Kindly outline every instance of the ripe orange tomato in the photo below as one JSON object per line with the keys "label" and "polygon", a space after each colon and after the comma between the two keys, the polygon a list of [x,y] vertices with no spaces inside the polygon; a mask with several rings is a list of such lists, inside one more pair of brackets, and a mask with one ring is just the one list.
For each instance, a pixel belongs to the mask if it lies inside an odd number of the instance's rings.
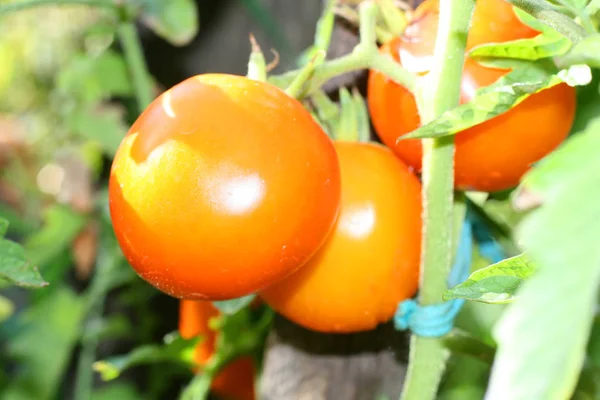
{"label": "ripe orange tomato", "polygon": [[274,86],[238,76],[219,74],[205,74],[185,80],[157,98],[140,116],[122,142],[113,162],[109,186],[110,212],[117,238],[128,261],[141,277],[162,291],[177,298],[223,300],[253,293],[285,277],[300,267],[319,249],[333,227],[339,210],[340,192],[340,175],[337,157],[331,141],[300,103]]}
{"label": "ripe orange tomato", "polygon": [[392,318],[399,302],[414,295],[418,286],[421,235],[421,186],[418,180],[390,150],[378,144],[347,142],[336,142],[335,146],[338,153],[342,176],[342,204],[335,230],[320,251],[301,269],[284,280],[262,291],[259,295],[267,304],[290,320],[309,329],[324,332],[341,332],[345,333],[369,330]]}
{"label": "ripe orange tomato", "polygon": [[[210,358],[215,350],[216,332],[209,327],[209,319],[219,315],[218,310],[208,301],[181,300],[180,305],[179,330],[182,337],[188,339],[201,335],[202,337],[195,350],[194,361],[198,366],[204,365]],[[211,389],[215,394],[227,398],[233,398],[237,400],[255,400],[255,394],[254,382],[255,376],[255,369],[253,361],[250,357],[242,357],[228,364],[212,381]]]}
{"label": "ripe orange tomato", "polygon": [[[515,13],[512,5],[503,0],[478,0],[475,5],[466,46],[467,51],[481,44],[494,42],[498,43],[520,39],[534,37],[540,33],[521,22]],[[437,26],[439,15],[439,0],[426,0],[418,6],[412,17],[411,23],[406,29],[405,33],[408,37],[413,36],[413,30],[420,30],[421,26]],[[427,33],[429,35],[428,42],[434,43],[437,29],[429,29]]]}
{"label": "ripe orange tomato", "polygon": [[[573,123],[575,111],[575,90],[564,83],[531,96],[517,106],[505,113],[456,135],[455,172],[455,187],[466,190],[495,191],[511,188],[516,185],[530,166],[557,147],[567,136]],[[415,129],[421,124],[414,97],[403,87],[395,83],[376,71],[371,71],[368,83],[368,106],[375,129],[380,138],[403,160],[415,169],[420,170],[422,153],[420,140],[405,140],[395,143],[398,137]],[[437,17],[416,19],[403,37],[395,39],[381,47],[381,51],[392,56],[406,68],[416,73],[425,73],[429,70],[437,26]],[[484,67],[471,59],[466,58],[461,87],[461,104],[470,101],[478,88],[489,85],[504,75],[508,71]],[[478,43],[494,40],[516,39],[508,36],[511,26],[519,33],[517,21],[498,32],[490,32],[486,38],[484,28],[477,28],[475,36],[469,35],[469,40],[474,37]],[[489,15],[482,12],[482,5],[487,5],[486,10],[492,10],[495,0],[477,2],[475,15]],[[473,27],[482,27],[485,20],[477,20],[474,16]],[[501,20],[507,17],[498,15]]]}

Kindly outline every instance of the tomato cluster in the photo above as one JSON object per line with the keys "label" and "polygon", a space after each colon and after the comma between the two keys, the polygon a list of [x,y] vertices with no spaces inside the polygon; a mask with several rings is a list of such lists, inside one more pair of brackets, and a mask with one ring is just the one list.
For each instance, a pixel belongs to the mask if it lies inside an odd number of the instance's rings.
{"label": "tomato cluster", "polygon": [[[535,94],[505,113],[456,135],[455,172],[455,187],[466,190],[497,191],[514,187],[530,166],[558,146],[567,136],[573,123],[575,111],[575,89],[563,83]],[[420,140],[412,139],[396,142],[399,137],[417,128],[421,124],[415,98],[411,93],[379,72],[371,71],[368,83],[368,102],[373,124],[378,135],[400,158],[417,171],[421,169],[422,148]],[[413,20],[402,37],[394,39],[382,46],[381,51],[391,56],[409,70],[421,74],[427,73],[431,63],[438,19],[438,0],[428,0],[417,9]],[[501,0],[483,0],[476,4],[467,43],[467,50],[481,44],[532,37],[537,33],[520,22],[509,4]],[[467,57],[465,63],[461,85],[461,104],[472,100],[478,88],[487,86],[506,74],[508,70],[488,68]]]}
{"label": "tomato cluster", "polygon": [[[384,144],[332,141],[301,103],[272,85],[237,76],[218,74],[199,75],[180,83],[156,99],[137,120],[121,144],[113,164],[109,188],[111,214],[118,241],[128,261],[142,278],[169,295],[182,299],[182,313],[195,313],[202,316],[217,313],[204,300],[223,300],[256,293],[271,307],[299,325],[323,332],[353,332],[371,329],[392,317],[399,302],[414,295],[418,287],[421,233],[421,186],[416,174],[422,165],[420,140],[395,141],[398,137],[417,128],[421,122],[412,93],[376,71],[370,71],[367,100],[374,128]],[[535,94],[508,112],[456,135],[455,187],[493,192],[513,187],[531,165],[553,149],[567,136],[574,118],[575,93],[572,87],[562,84]],[[438,1],[428,0],[417,9],[403,36],[383,45],[381,49],[414,73],[428,73],[438,21]],[[480,44],[532,37],[538,33],[521,23],[509,5],[501,0],[478,0],[467,44],[468,50]],[[508,71],[484,67],[467,57],[462,80],[461,102],[469,102],[477,88],[491,84]],[[191,330],[196,334],[204,329],[199,325]],[[208,356],[198,353],[199,361]]]}

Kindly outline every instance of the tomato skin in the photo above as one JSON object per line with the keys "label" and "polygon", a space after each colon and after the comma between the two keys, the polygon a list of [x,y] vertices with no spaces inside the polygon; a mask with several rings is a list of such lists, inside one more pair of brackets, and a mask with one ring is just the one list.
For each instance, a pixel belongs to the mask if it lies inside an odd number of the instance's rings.
{"label": "tomato skin", "polygon": [[[513,188],[531,165],[556,148],[567,136],[573,123],[575,112],[575,89],[565,84],[561,84],[531,96],[514,108],[486,122],[461,132],[455,136],[456,143],[455,164],[455,187],[465,190],[496,191]],[[419,127],[420,121],[414,97],[404,88],[375,71],[371,71],[368,83],[368,106],[376,132],[383,142],[388,146],[404,161],[416,170],[421,170],[422,149],[420,140],[405,140],[395,143],[398,137]],[[416,21],[409,33],[413,36],[397,38],[382,46],[381,51],[390,55],[408,69],[416,73],[425,73],[429,69],[433,47],[430,33],[436,30],[437,19],[422,19]],[[461,85],[461,104],[470,101],[478,88],[491,84],[509,71],[487,68],[467,57]],[[476,4],[476,11],[480,4],[489,4],[484,1]]]}
{"label": "tomato skin", "polygon": [[124,139],[114,159],[109,186],[110,211],[116,236],[128,261],[141,277],[162,291],[177,298],[201,300],[224,300],[253,293],[294,272],[316,252],[332,229],[339,209],[340,175],[336,153],[332,142],[298,101],[271,85],[232,75],[206,74],[187,79],[157,98],[140,116]]}
{"label": "tomato skin", "polygon": [[284,280],[259,293],[261,298],[278,312],[297,324],[316,331],[346,333],[369,330],[392,318],[399,302],[414,295],[418,285],[421,232],[421,186],[418,180],[390,150],[378,144],[350,142],[336,142],[335,146],[338,153],[342,174],[342,204],[336,228],[324,246],[304,267]]}
{"label": "tomato skin", "polygon": [[[206,301],[180,300],[179,332],[183,338],[188,339],[201,335],[202,338],[196,347],[194,355],[194,362],[199,366],[205,365],[215,351],[216,332],[209,327],[209,319],[219,316],[219,312],[210,302]],[[255,400],[255,390],[254,386],[255,372],[254,362],[251,357],[243,357],[233,361],[222,369],[212,381],[211,389],[214,393],[226,398],[233,398],[237,400]]]}

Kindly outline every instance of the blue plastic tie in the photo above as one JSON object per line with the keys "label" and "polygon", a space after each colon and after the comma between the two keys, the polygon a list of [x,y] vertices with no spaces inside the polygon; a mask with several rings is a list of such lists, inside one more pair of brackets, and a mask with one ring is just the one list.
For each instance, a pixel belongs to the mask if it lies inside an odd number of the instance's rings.
{"label": "blue plastic tie", "polygon": [[[394,317],[394,322],[396,329],[403,330],[409,329],[418,336],[427,337],[440,337],[450,332],[454,324],[454,321],[465,301],[464,299],[455,299],[441,303],[429,305],[420,305],[415,299],[409,299],[400,303]],[[472,261],[473,231],[470,219],[465,219],[462,229],[455,260],[452,266],[448,279],[448,283],[449,287],[453,287],[463,282],[468,278]]]}
{"label": "blue plastic tie", "polygon": [[487,225],[481,218],[472,212],[467,211],[467,216],[472,224],[474,238],[478,245],[480,255],[494,263],[498,263],[507,257],[501,245],[493,238]]}

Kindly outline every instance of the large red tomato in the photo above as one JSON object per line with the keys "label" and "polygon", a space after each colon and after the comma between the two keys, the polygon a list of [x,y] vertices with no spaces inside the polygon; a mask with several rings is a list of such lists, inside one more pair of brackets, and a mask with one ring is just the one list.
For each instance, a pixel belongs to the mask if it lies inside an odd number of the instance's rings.
{"label": "large red tomato", "polygon": [[205,74],[185,80],[160,96],[143,112],[124,139],[114,159],[109,186],[110,210],[116,236],[127,259],[140,276],[162,291],[177,298],[223,300],[253,293],[283,278],[298,269],[319,249],[334,225],[340,202],[340,175],[337,157],[331,141],[300,103],[274,86],[238,76],[219,74]]}
{"label": "large red tomato", "polygon": [[415,175],[386,148],[378,144],[347,142],[336,142],[342,177],[342,204],[335,230],[320,251],[301,269],[284,280],[268,288],[260,293],[261,298],[278,312],[294,322],[307,328],[324,332],[353,332],[369,330],[392,318],[399,302],[414,295],[418,286],[421,232],[421,186]]}
{"label": "large red tomato", "polygon": [[[515,186],[530,166],[558,146],[568,134],[573,123],[575,110],[575,90],[564,83],[531,96],[513,109],[492,119],[456,135],[455,184],[459,189],[490,191],[504,190]],[[380,138],[403,160],[416,169],[420,171],[422,152],[420,140],[406,140],[395,143],[398,137],[415,129],[421,124],[414,97],[404,88],[377,72],[371,71],[368,84],[368,104],[373,123]],[[425,73],[429,70],[437,26],[437,7],[425,12],[410,24],[403,37],[397,38],[381,47],[381,51],[392,56],[406,68],[416,73]],[[473,19],[473,30],[469,35],[469,43],[481,43],[516,39],[516,33],[529,37],[528,30],[516,18],[512,10],[499,0],[485,0],[477,3]],[[470,101],[478,88],[491,84],[505,74],[506,70],[487,68],[467,58],[461,84],[461,104]],[[494,9],[499,20],[505,21],[505,26],[490,23],[488,19]],[[489,31],[484,30],[485,20],[489,22]]]}

